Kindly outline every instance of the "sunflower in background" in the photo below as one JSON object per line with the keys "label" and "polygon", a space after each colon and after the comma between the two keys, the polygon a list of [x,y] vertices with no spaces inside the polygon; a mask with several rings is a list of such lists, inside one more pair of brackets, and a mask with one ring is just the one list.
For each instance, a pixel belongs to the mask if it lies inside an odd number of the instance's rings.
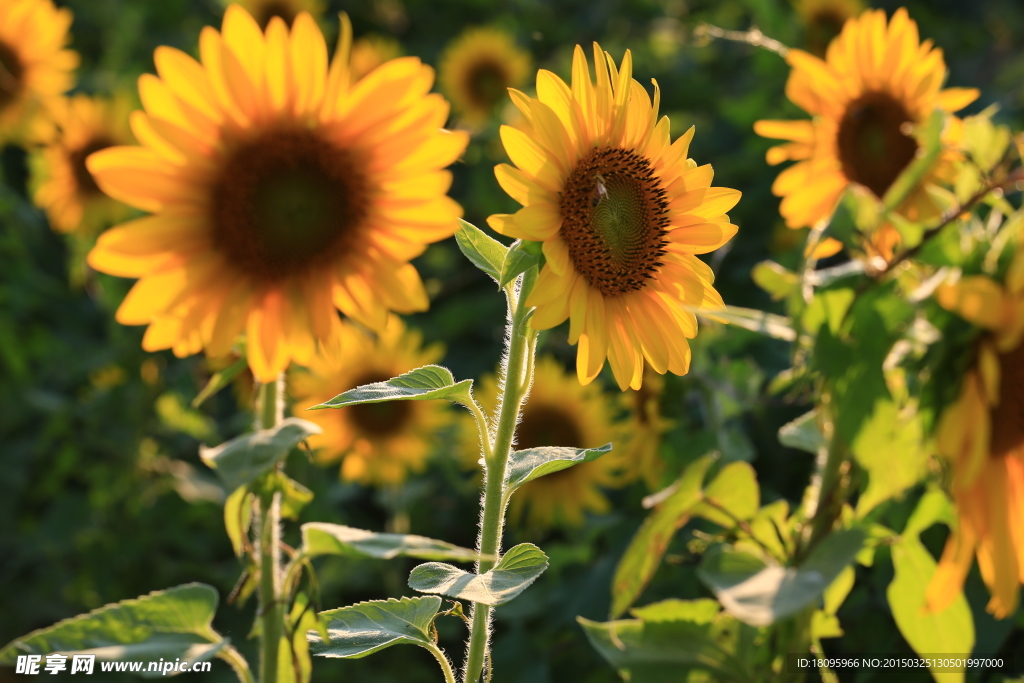
{"label": "sunflower in background", "polygon": [[131,144],[133,140],[128,122],[131,105],[127,97],[106,99],[77,95],[55,104],[51,112],[56,133],[48,143],[34,151],[30,159],[35,203],[44,209],[53,228],[63,233],[76,232],[87,234],[125,217],[129,208],[102,193],[86,166],[85,159],[94,152],[117,145]]}
{"label": "sunflower in background", "polygon": [[[618,449],[620,430],[612,425],[615,411],[613,403],[597,384],[583,386],[552,357],[542,357],[537,359],[534,381],[516,432],[515,450],[547,446],[582,448],[600,447],[612,441]],[[609,510],[609,502],[601,489],[621,487],[624,483],[622,456],[614,450],[598,459],[541,477],[522,486],[512,495],[509,513],[510,522],[536,529],[545,529],[559,526],[576,527],[583,525],[585,513],[602,513]],[[460,421],[460,449],[463,465],[476,468],[481,455],[475,421],[465,414]],[[497,377],[488,374],[480,382],[477,397],[485,411],[492,414],[497,410],[498,390]]]}
{"label": "sunflower in background", "polygon": [[277,17],[283,20],[287,26],[291,27],[300,13],[305,12],[309,14],[317,21],[321,18],[325,9],[325,4],[323,0],[222,0],[225,5],[237,4],[247,11],[256,21],[261,29],[266,29],[271,19]]}
{"label": "sunflower in background", "polygon": [[[798,162],[778,175],[772,187],[773,193],[783,198],[779,209],[789,228],[810,227],[831,214],[844,191],[854,183],[881,198],[916,155],[919,147],[909,128],[924,123],[936,109],[949,113],[958,111],[978,98],[978,90],[961,88],[941,89],[948,73],[941,50],[933,48],[931,41],[920,42],[917,25],[902,8],[896,11],[888,23],[882,10],[870,10],[847,22],[838,37],[830,43],[824,60],[801,50],[790,50],[786,58],[792,69],[786,88],[787,97],[815,118],[803,121],[757,121],[755,131],[761,136],[789,141],[768,151],[767,160],[772,166],[791,159]],[[896,209],[910,221],[922,221],[941,213],[928,191],[927,186],[951,180],[962,154],[958,151],[960,121],[951,117],[942,136],[944,151],[921,184]],[[893,235],[878,236],[874,249],[891,251]]]}
{"label": "sunflower in background", "polygon": [[453,178],[445,168],[463,153],[469,136],[442,130],[450,109],[442,96],[430,93],[434,71],[413,56],[390,61],[362,80],[352,82],[348,67],[352,27],[344,17],[338,51],[330,63],[322,34],[309,13],[300,13],[290,29],[275,16],[264,33],[249,14],[234,4],[226,12],[221,33],[207,26],[200,36],[201,63],[175,48],[159,47],[154,56],[160,76],[142,75],[139,92],[145,110],[130,119],[140,146],[107,148],[90,156],[87,163],[100,188],[112,197],[154,214],[105,231],[88,257],[92,268],[114,275],[139,278],[115,316],[122,324],[149,325],[142,343],[146,350],[172,349],[179,358],[204,350],[212,357],[225,356],[244,330],[249,364],[258,382],[274,381],[292,360],[309,364],[320,348],[334,348],[341,333],[338,310],[370,329],[383,330],[390,312],[425,311],[429,302],[418,272],[408,261],[456,231],[461,207],[446,194]]}
{"label": "sunflower in background", "polygon": [[807,51],[818,57],[824,57],[829,43],[841,32],[846,21],[860,14],[864,8],[862,0],[796,0],[796,11],[804,26],[804,41]]}
{"label": "sunflower in background", "polygon": [[580,383],[590,383],[601,370],[607,358],[620,389],[640,389],[646,362],[658,373],[687,374],[692,356],[687,340],[698,334],[694,309],[719,310],[725,306],[713,286],[714,272],[695,255],[712,251],[728,242],[737,231],[725,215],[740,199],[739,191],[711,186],[713,172],[710,165],[699,166],[687,156],[694,128],[672,143],[668,117],[657,118],[661,94],[655,83],[654,102],[632,75],[632,54],[627,50],[620,67],[594,43],[596,86],[592,81],[584,50],[576,46],[571,87],[546,69],[537,72],[537,100],[513,90],[510,95],[528,122],[521,127],[501,126],[503,146],[516,167],[501,163],[494,169],[500,186],[525,208],[514,214],[490,215],[487,223],[500,234],[542,243],[546,262],[526,303],[537,308],[530,325],[545,330],[570,319],[569,343],[578,344],[577,371]]}
{"label": "sunflower in background", "polygon": [[472,126],[481,126],[491,117],[497,106],[505,101],[508,88],[521,86],[530,71],[530,55],[516,45],[512,36],[502,31],[491,28],[473,28],[467,30],[448,46],[441,57],[439,69],[439,84],[465,122]]}
{"label": "sunflower in background", "polygon": [[400,56],[402,51],[399,43],[395,39],[377,35],[368,35],[355,40],[352,46],[350,64],[350,69],[353,79],[357,80],[365,76],[384,63]]}
{"label": "sunflower in background", "polygon": [[969,276],[937,290],[938,303],[986,331],[976,344],[973,363],[963,378],[958,398],[941,414],[936,435],[937,450],[951,462],[951,491],[959,516],[958,527],[952,532],[927,594],[929,607],[942,611],[959,592],[976,555],[981,574],[992,595],[987,610],[999,619],[1013,615],[1019,600],[1019,584],[1024,583],[1024,250],[1014,254],[1003,285],[985,276]]}
{"label": "sunflower in background", "polygon": [[661,456],[660,448],[665,434],[674,426],[674,421],[662,417],[661,410],[665,378],[647,368],[641,389],[624,392],[621,396],[620,403],[627,411],[628,416],[622,430],[622,440],[616,444],[626,469],[625,475],[628,480],[642,479],[650,491],[662,489],[662,481],[665,470],[665,463]]}
{"label": "sunflower in background", "polygon": [[35,116],[40,113],[47,114],[59,101],[61,96],[74,85],[74,72],[80,61],[77,53],[65,47],[70,39],[68,31],[72,22],[72,13],[66,8],[56,8],[51,0],[8,0],[0,4],[0,141],[21,138],[29,133]]}
{"label": "sunflower in background", "polygon": [[321,463],[341,462],[342,479],[373,485],[394,486],[402,483],[410,473],[423,471],[435,441],[437,432],[452,421],[451,411],[443,401],[396,401],[352,406],[331,410],[305,411],[309,407],[323,403],[348,390],[361,385],[385,381],[421,366],[437,362],[443,355],[443,348],[439,343],[422,348],[422,336],[418,331],[408,330],[397,316],[391,316],[385,329],[375,337],[348,323],[344,323],[339,348],[313,359],[304,370],[297,369],[290,372],[289,383],[296,413],[322,427],[324,433],[310,437],[309,444],[317,450],[316,459]]}

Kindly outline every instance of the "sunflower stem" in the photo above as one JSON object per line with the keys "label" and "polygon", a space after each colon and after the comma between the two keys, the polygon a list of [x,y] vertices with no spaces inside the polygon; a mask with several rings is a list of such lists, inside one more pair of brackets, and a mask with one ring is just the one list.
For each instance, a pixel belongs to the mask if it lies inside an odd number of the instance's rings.
{"label": "sunflower stem", "polygon": [[[482,510],[477,550],[481,558],[477,562],[477,573],[482,574],[491,569],[499,559],[505,512],[503,504],[507,463],[510,455],[522,406],[533,380],[533,354],[536,335],[529,327],[529,310],[525,305],[520,286],[525,276],[521,276],[515,284],[506,288],[509,312],[506,344],[507,352],[504,360],[497,425],[492,434],[480,433],[483,441],[491,440],[490,456],[485,458],[484,487],[481,503]],[[476,683],[480,680],[485,660],[489,660],[489,646],[491,607],[475,602],[472,608],[470,640],[464,672],[464,683]]]}
{"label": "sunflower stem", "polygon": [[[282,576],[280,560],[280,531],[281,495],[279,491],[260,497],[260,524],[258,528],[260,576],[259,587],[260,655],[260,683],[276,683],[278,674],[280,642],[284,632],[284,600],[282,594]],[[257,429],[271,429],[283,419],[284,375],[275,381],[260,385],[257,400]]]}

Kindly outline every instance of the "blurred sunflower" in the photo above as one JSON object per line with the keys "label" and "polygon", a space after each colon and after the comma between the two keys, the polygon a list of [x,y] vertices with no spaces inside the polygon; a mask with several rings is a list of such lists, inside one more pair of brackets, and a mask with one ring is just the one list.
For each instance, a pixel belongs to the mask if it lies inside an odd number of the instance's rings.
{"label": "blurred sunflower", "polygon": [[943,609],[959,594],[972,560],[976,555],[982,576],[992,595],[987,610],[999,619],[1013,615],[1018,603],[1020,583],[1024,583],[1024,342],[1024,250],[1013,258],[1004,287],[985,276],[967,277],[952,285],[944,285],[937,293],[940,304],[988,332],[978,341],[974,363],[965,375],[958,398],[941,414],[936,437],[939,452],[950,460],[952,477],[951,490],[960,521],[949,539],[927,595],[929,605],[936,611]]}
{"label": "blurred sunflower", "polygon": [[505,32],[491,28],[473,28],[466,31],[448,46],[441,58],[439,69],[439,81],[442,89],[452,101],[454,107],[469,124],[477,126],[484,124],[493,113],[497,105],[504,101],[508,88],[520,86],[526,78],[530,69],[530,55],[516,45],[513,38]]}
{"label": "blurred sunflower", "polygon": [[56,8],[51,0],[7,0],[0,4],[0,141],[23,136],[35,115],[54,106],[62,95],[74,85],[74,70],[79,64],[79,54],[64,47],[70,40],[68,30],[72,22],[72,13],[67,8]]}
{"label": "blurred sunflower", "polygon": [[624,392],[621,396],[621,403],[628,412],[628,417],[622,429],[623,435],[619,449],[622,461],[626,467],[627,480],[642,479],[650,491],[661,489],[665,465],[661,457],[660,448],[664,435],[675,424],[661,415],[661,398],[665,381],[663,377],[647,368],[642,386],[639,390]]}
{"label": "blurred sunflower", "polygon": [[[599,447],[615,440],[616,434],[611,426],[615,407],[598,385],[583,386],[552,357],[537,359],[534,382],[517,428],[515,449],[520,450],[545,446],[568,447]],[[601,490],[623,485],[621,456],[616,450],[598,459],[544,476],[524,485],[513,494],[510,505],[510,521],[534,528],[549,528],[557,526],[582,526],[586,512],[602,513],[609,509],[609,502]],[[465,465],[478,463],[480,452],[475,422],[465,414],[461,422],[461,451]],[[477,399],[488,413],[495,413],[498,401],[497,378],[489,374],[480,381]]]}
{"label": "blurred sunflower", "polygon": [[316,460],[324,464],[342,459],[341,475],[346,480],[376,485],[396,485],[402,483],[409,473],[423,471],[438,430],[451,422],[451,412],[442,401],[395,401],[333,409],[303,412],[306,408],[320,404],[356,386],[384,381],[419,367],[436,362],[443,356],[443,347],[437,343],[422,349],[422,336],[418,331],[408,330],[397,316],[391,316],[385,329],[374,338],[351,324],[343,323],[339,350],[313,358],[305,370],[294,370],[290,373],[289,386],[299,414],[322,427],[323,433],[310,438],[310,445],[317,450]]}
{"label": "blurred sunflower", "polygon": [[[790,141],[768,150],[767,160],[772,166],[791,159],[799,162],[780,173],[773,185],[773,193],[783,198],[779,209],[790,228],[810,227],[830,214],[849,185],[856,182],[881,198],[916,155],[919,146],[908,127],[924,123],[936,109],[954,113],[972,102],[979,94],[976,89],[955,88],[940,90],[947,73],[941,50],[933,48],[931,41],[920,42],[916,24],[901,7],[887,24],[883,10],[871,10],[847,22],[838,37],[830,43],[825,61],[801,50],[790,50],[786,58],[792,69],[786,88],[787,98],[815,117],[808,121],[758,121],[753,128],[761,136]],[[938,215],[940,210],[927,191],[927,185],[949,180],[961,155],[956,148],[960,127],[954,119],[943,133],[944,150],[933,168],[897,209],[912,222]]]}
{"label": "blurred sunflower", "polygon": [[351,51],[350,72],[353,80],[357,80],[365,76],[384,63],[401,56],[401,45],[393,39],[381,36],[372,35],[359,38],[353,42]]}
{"label": "blurred sunflower", "polygon": [[323,36],[308,13],[299,14],[290,30],[280,18],[272,18],[264,36],[253,18],[238,6],[228,7],[221,34],[207,26],[200,37],[201,64],[174,48],[159,47],[154,55],[160,77],[143,75],[139,89],[145,112],[134,112],[130,123],[142,146],[109,148],[91,155],[86,162],[101,189],[113,197],[154,214],[103,233],[88,258],[95,270],[139,279],[116,313],[121,324],[149,324],[142,346],[147,350],[172,349],[179,358],[205,349],[210,356],[226,355],[240,332],[245,331],[250,367],[259,382],[273,381],[291,360],[310,363],[318,347],[332,347],[341,331],[337,309],[371,329],[384,329],[389,311],[408,312],[427,309],[428,300],[417,271],[408,263],[431,243],[453,235],[462,208],[446,195],[452,175],[443,169],[462,154],[468,135],[442,130],[449,108],[442,96],[430,93],[434,70],[411,57],[392,60],[358,82],[351,82],[348,67],[351,27],[344,19],[338,51],[330,65]]}
{"label": "blurred sunflower", "polygon": [[131,144],[133,140],[128,123],[130,104],[125,96],[109,100],[77,95],[58,103],[52,108],[53,123],[58,132],[48,143],[34,152],[30,161],[35,188],[34,201],[46,211],[51,226],[62,232],[80,231],[88,233],[125,217],[128,207],[102,193],[86,166],[85,159],[94,152],[116,145]]}
{"label": "blurred sunflower", "polygon": [[537,100],[512,89],[511,96],[527,121],[519,127],[503,126],[500,133],[507,153],[517,168],[503,163],[494,169],[501,187],[525,208],[513,215],[492,215],[487,222],[498,233],[526,240],[542,241],[546,264],[526,302],[537,309],[530,322],[537,329],[548,329],[570,319],[569,342],[578,346],[577,371],[581,383],[592,382],[608,359],[620,389],[641,387],[645,360],[659,373],[686,374],[692,357],[687,340],[698,333],[694,309],[722,309],[723,301],[713,287],[714,274],[695,254],[710,252],[726,243],[737,231],[724,214],[739,201],[739,191],[710,187],[714,173],[710,165],[698,166],[687,155],[694,128],[671,143],[667,116],[658,120],[660,93],[655,82],[654,104],[642,86],[631,78],[632,58],[627,50],[620,67],[594,43],[597,84],[593,84],[583,49],[576,47],[571,88],[551,72],[541,69],[537,76]]}
{"label": "blurred sunflower", "polygon": [[824,57],[829,44],[841,31],[846,21],[860,14],[865,9],[861,0],[797,0],[796,10],[804,26],[805,42],[808,51],[818,57]]}
{"label": "blurred sunflower", "polygon": [[318,19],[324,14],[325,4],[323,0],[222,0],[225,5],[236,4],[242,7],[253,17],[262,29],[266,29],[273,17],[280,17],[290,28],[300,13],[304,12],[309,13],[314,19]]}

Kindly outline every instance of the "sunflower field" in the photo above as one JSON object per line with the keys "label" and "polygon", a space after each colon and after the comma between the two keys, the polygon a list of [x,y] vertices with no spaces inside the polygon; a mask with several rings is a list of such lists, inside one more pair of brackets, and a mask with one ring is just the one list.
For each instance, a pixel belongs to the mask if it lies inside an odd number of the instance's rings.
{"label": "sunflower field", "polygon": [[161,678],[249,683],[585,683],[1024,682],[1024,9],[1018,1],[720,0],[510,0],[0,0],[0,681]]}

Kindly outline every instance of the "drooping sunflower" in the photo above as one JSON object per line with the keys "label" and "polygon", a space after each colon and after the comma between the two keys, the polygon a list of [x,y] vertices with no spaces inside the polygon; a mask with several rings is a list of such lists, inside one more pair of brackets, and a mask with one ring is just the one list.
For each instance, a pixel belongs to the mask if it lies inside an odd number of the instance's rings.
{"label": "drooping sunflower", "polygon": [[428,301],[419,276],[409,260],[423,252],[427,244],[453,235],[462,208],[446,195],[452,175],[443,169],[463,153],[468,135],[442,130],[449,108],[442,96],[429,93],[434,71],[413,57],[392,60],[358,82],[350,81],[348,67],[351,27],[344,19],[337,53],[330,64],[322,34],[308,13],[300,13],[290,30],[280,18],[271,19],[265,34],[245,10],[231,5],[225,14],[222,33],[207,26],[200,39],[201,63],[173,48],[159,47],[154,55],[160,77],[143,75],[139,89],[145,112],[134,112],[130,123],[142,146],[109,148],[94,154],[86,161],[99,186],[109,195],[153,214],[103,233],[88,259],[96,270],[139,279],[116,313],[119,323],[149,325],[142,344],[147,351],[170,348],[180,357],[206,349],[210,356],[225,356],[239,333],[246,332],[249,363],[258,381],[271,382],[292,361],[309,362],[318,346],[330,347],[339,333],[339,311],[372,329],[382,329],[390,311],[407,312],[426,309]]}
{"label": "drooping sunflower", "polygon": [[422,348],[422,336],[418,331],[408,330],[397,316],[391,316],[385,329],[374,337],[348,323],[343,323],[339,348],[312,359],[305,370],[296,369],[290,373],[289,386],[298,414],[322,427],[323,433],[310,438],[310,446],[317,450],[316,459],[323,464],[342,460],[341,476],[346,480],[376,485],[398,485],[411,473],[423,470],[439,429],[451,422],[451,412],[442,401],[396,401],[306,412],[306,408],[320,404],[356,386],[384,381],[419,367],[436,362],[443,356],[443,348],[438,343]]}
{"label": "drooping sunflower", "polygon": [[959,593],[974,556],[991,595],[987,610],[999,619],[1012,615],[1018,605],[1020,583],[1024,583],[1024,250],[1015,255],[1003,286],[985,276],[965,277],[955,284],[943,286],[938,292],[939,303],[987,331],[977,342],[974,361],[964,377],[958,398],[941,414],[936,439],[939,452],[949,460],[951,468],[951,491],[958,513],[958,526],[951,535],[927,594],[929,606],[940,611]]}
{"label": "drooping sunflower", "polygon": [[0,141],[23,136],[27,131],[28,125],[37,114],[48,111],[74,83],[74,69],[79,65],[78,53],[65,48],[70,39],[68,30],[72,22],[72,13],[67,8],[56,8],[51,0],[8,0],[0,4]]}
{"label": "drooping sunflower", "polygon": [[861,0],[797,0],[796,10],[804,26],[804,42],[809,52],[819,57],[824,57],[829,43],[841,32],[846,21],[860,14],[865,9]]}
{"label": "drooping sunflower", "polygon": [[[977,89],[955,88],[941,89],[947,73],[942,51],[933,47],[930,39],[920,43],[917,25],[901,7],[887,23],[883,10],[870,10],[846,22],[839,36],[830,43],[824,60],[801,50],[790,50],[786,58],[792,69],[786,88],[788,98],[815,118],[801,121],[762,120],[755,123],[755,132],[765,137],[790,141],[768,150],[767,160],[772,166],[791,159],[798,162],[778,175],[772,187],[774,194],[783,198],[779,209],[790,228],[811,226],[829,215],[848,186],[855,182],[881,198],[916,155],[919,147],[910,127],[924,123],[936,109],[951,113],[962,109],[978,97]],[[898,206],[898,211],[912,221],[927,219],[941,211],[927,191],[927,185],[947,180],[961,154],[956,148],[959,127],[953,122],[943,133],[944,150],[926,179]]]}
{"label": "drooping sunflower", "polygon": [[109,100],[78,95],[58,103],[51,109],[56,133],[50,141],[33,153],[30,162],[35,189],[34,202],[45,210],[52,227],[62,232],[91,232],[108,223],[115,222],[126,216],[127,207],[102,193],[86,166],[85,160],[92,153],[112,146],[130,144],[133,140],[128,123],[130,104],[125,96]]}
{"label": "drooping sunflower", "polygon": [[[614,404],[596,383],[584,387],[553,358],[543,356],[537,360],[533,385],[517,428],[515,450],[547,446],[594,448],[615,441],[618,435],[611,425],[614,417]],[[512,495],[509,512],[510,521],[534,528],[550,528],[558,526],[582,526],[586,513],[603,513],[609,509],[609,502],[601,489],[621,487],[623,483],[621,454],[614,450],[598,459],[541,477],[524,485]],[[467,415],[463,415],[461,425],[461,450],[464,465],[475,466],[481,456],[475,422]],[[498,384],[493,374],[482,378],[476,397],[489,414],[497,410]]]}
{"label": "drooping sunflower", "polygon": [[627,409],[627,418],[621,430],[622,435],[620,451],[622,461],[626,467],[627,480],[642,479],[651,491],[661,488],[665,465],[661,457],[660,449],[664,434],[674,425],[673,421],[662,416],[661,412],[664,378],[648,368],[645,372],[643,384],[639,390],[624,392],[621,397],[623,406]]}
{"label": "drooping sunflower", "polygon": [[305,12],[310,14],[314,19],[318,19],[323,15],[325,7],[323,0],[222,0],[225,5],[237,4],[247,11],[256,21],[261,29],[266,29],[273,17],[280,17],[290,28],[299,14]]}
{"label": "drooping sunflower", "polygon": [[399,43],[393,39],[377,35],[369,35],[355,40],[352,46],[350,64],[350,71],[353,79],[358,80],[371,72],[382,64],[396,58],[401,55],[401,48]]}
{"label": "drooping sunflower", "polygon": [[687,155],[694,128],[672,143],[667,116],[658,119],[660,93],[655,82],[653,103],[644,88],[631,78],[632,58],[627,50],[620,67],[594,43],[597,84],[592,83],[584,50],[576,46],[571,87],[547,70],[538,71],[536,100],[512,89],[511,96],[527,121],[519,127],[502,126],[500,136],[515,167],[503,163],[494,169],[501,187],[525,208],[513,215],[492,215],[487,222],[497,233],[542,243],[546,263],[526,303],[537,308],[530,324],[544,330],[570,319],[569,343],[578,344],[577,371],[582,384],[594,380],[608,358],[619,387],[640,389],[645,361],[659,373],[686,374],[691,358],[688,341],[698,333],[694,309],[721,309],[724,303],[713,287],[713,271],[696,256],[723,246],[737,231],[725,214],[739,201],[739,191],[711,186],[713,172],[710,165],[697,166]]}
{"label": "drooping sunflower", "polygon": [[491,28],[473,28],[467,30],[447,47],[440,61],[439,78],[442,89],[452,101],[454,107],[470,125],[479,125],[485,122],[494,112],[497,105],[504,101],[508,88],[521,86],[530,71],[530,55],[517,46],[512,36],[502,31]]}

